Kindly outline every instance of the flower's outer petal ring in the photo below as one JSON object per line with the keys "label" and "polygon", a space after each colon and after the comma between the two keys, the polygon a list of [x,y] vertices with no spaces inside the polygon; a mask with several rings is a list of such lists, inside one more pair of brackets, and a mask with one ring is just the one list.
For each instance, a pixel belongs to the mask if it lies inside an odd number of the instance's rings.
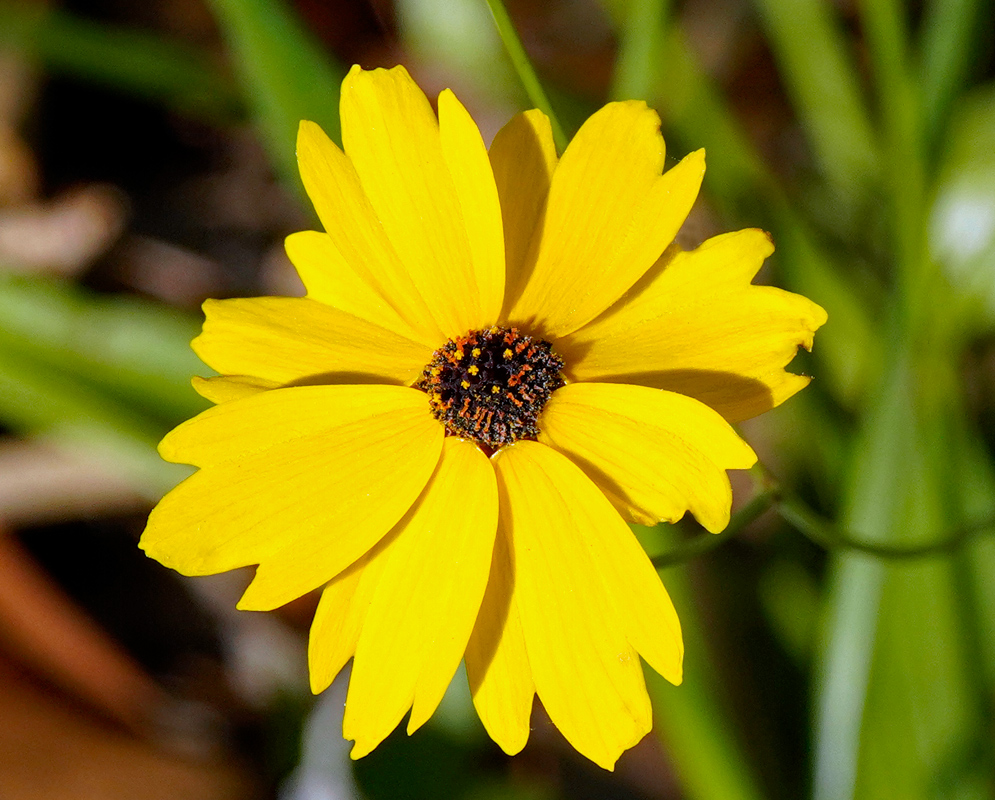
{"label": "flower's outer petal ring", "polygon": [[678,392],[698,399],[733,422],[753,417],[779,404],[809,383],[809,378],[784,371],[799,347],[811,348],[814,331],[827,321],[825,310],[804,297],[772,287],[749,284],[773,248],[767,233],[751,229],[714,237],[691,252],[670,251],[626,297],[598,319],[554,345],[567,364],[566,372],[570,380],[641,384]]}
{"label": "flower's outer petal ring", "polygon": [[343,81],[340,108],[344,149],[359,175],[363,189],[384,230],[447,339],[494,323],[494,317],[487,318],[457,191],[443,153],[438,121],[425,95],[403,67],[366,71],[354,66]]}
{"label": "flower's outer petal ring", "polygon": [[430,718],[444,694],[462,658],[486,587],[498,517],[498,500],[494,471],[487,457],[471,442],[451,437],[446,439],[436,471],[419,500],[389,536],[387,558],[356,647],[343,726],[344,737],[355,740],[352,758],[360,758],[374,749],[395,727],[410,707],[409,734]]}
{"label": "flower's outer petal ring", "polygon": [[262,297],[204,302],[206,319],[202,334],[193,340],[192,347],[201,359],[218,372],[227,375],[245,375],[280,384],[327,383],[383,383],[412,384],[433,355],[431,346],[416,342],[354,316],[306,298]]}
{"label": "flower's outer petal ring", "polygon": [[289,235],[285,241],[286,252],[305,286],[309,298],[333,307],[410,339],[418,340],[419,336],[381,295],[378,290],[341,255],[327,234],[314,231],[302,231]]}
{"label": "flower's outer petal ring", "polygon": [[603,312],[649,269],[674,238],[695,200],[704,172],[704,151],[693,153],[663,175],[664,143],[659,131],[659,116],[642,102],[610,103],[585,122],[556,167],[541,228],[537,228],[531,244],[535,265],[520,296],[514,301],[508,319],[551,339],[571,333]]}
{"label": "flower's outer petal ring", "polygon": [[[578,751],[609,771],[623,751],[637,743],[652,728],[651,710],[638,655],[627,637],[631,593],[642,593],[643,572],[621,578],[640,581],[640,590],[617,591],[616,564],[604,565],[605,549],[592,546],[598,536],[608,536],[612,545],[632,533],[596,486],[565,457],[543,444],[523,440],[498,452],[493,458],[498,477],[502,520],[510,531],[518,604],[529,661],[537,693],[554,724]],[[630,561],[617,554],[611,556],[615,560]]]}
{"label": "flower's outer petal ring", "polygon": [[494,321],[500,313],[504,296],[505,274],[505,259],[502,211],[495,180],[486,149],[476,124],[452,91],[447,89],[440,93],[438,100],[439,126],[443,153],[455,188],[467,234],[477,286],[481,295],[481,319]]}
{"label": "flower's outer petal ring", "polygon": [[197,465],[202,468],[166,495],[151,515],[140,545],[149,555],[167,566],[189,575],[212,574],[251,564],[261,565],[240,606],[260,610],[276,607],[327,582],[371,548],[410,508],[433,472],[442,448],[443,428],[429,415],[423,393],[402,386],[312,386],[276,389],[214,407],[175,429],[161,443],[160,452],[165,459]]}
{"label": "flower's outer petal ring", "polygon": [[194,377],[191,382],[194,389],[198,394],[215,404],[227,402],[251,396],[260,392],[280,387],[280,383],[241,375],[231,375],[233,376]]}
{"label": "flower's outer petal ring", "polygon": [[747,469],[756,462],[756,455],[719,414],[693,398],[648,387],[619,384],[571,383],[554,392],[541,414],[539,440],[568,456],[595,482],[624,514],[649,526],[662,521],[675,522],[689,509],[704,527],[716,533],[728,525],[732,495],[726,469]]}
{"label": "flower's outer petal ring", "polygon": [[506,305],[502,313],[502,320],[509,309],[508,302],[519,294],[534,265],[528,259],[530,242],[535,231],[541,223],[557,158],[550,121],[541,111],[535,109],[515,115],[495,136],[488,152],[500,200],[504,231],[506,270]]}
{"label": "flower's outer petal ring", "polygon": [[528,740],[535,687],[528,659],[515,593],[515,577],[506,527],[502,522],[499,526],[486,592],[465,655],[466,671],[475,708],[490,737],[509,755],[515,755],[523,749]]}
{"label": "flower's outer petal ring", "polygon": [[302,121],[298,133],[297,154],[303,184],[334,247],[364,281],[378,292],[419,335],[418,340],[434,342],[446,338],[436,322],[431,309],[392,245],[365,193],[352,163],[314,122]]}

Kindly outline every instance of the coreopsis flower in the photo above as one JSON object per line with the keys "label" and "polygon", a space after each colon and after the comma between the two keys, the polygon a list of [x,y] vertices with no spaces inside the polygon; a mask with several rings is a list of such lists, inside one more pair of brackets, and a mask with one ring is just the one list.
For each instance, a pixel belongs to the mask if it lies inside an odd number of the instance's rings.
{"label": "coreopsis flower", "polygon": [[728,524],[732,495],[726,470],[749,468],[757,457],[729,424],[771,409],[805,386],[809,379],[783,369],[827,317],[821,308],[801,296],[750,282],[773,247],[765,232],[750,229],[716,237],[687,252],[672,243],[697,196],[704,172],[704,152],[693,152],[667,172],[658,115],[641,102],[610,103],[587,120],[558,160],[547,117],[535,110],[515,116],[487,148],[467,111],[448,89],[438,97],[438,116],[404,68],[349,72],[340,95],[344,153],[313,123],[301,122],[297,153],[304,184],[326,231],[291,234],[285,246],[307,289],[307,297],[207,301],[205,329],[192,346],[220,376],[194,380],[199,391],[218,405],[173,430],[159,446],[163,458],[200,468],[160,501],[140,542],[149,555],[189,576],[259,565],[238,607],[265,611],[321,588],[308,648],[312,688],[319,693],[353,659],[343,728],[357,758],[373,750],[409,712],[409,733],[431,717],[463,659],[475,707],[490,736],[509,754],[526,745],[534,696],[575,749],[606,769],[651,729],[652,716],[640,658],[675,685],[682,680],[682,639],[677,615],[660,579],[625,522],[673,522],[689,511],[711,532]]}

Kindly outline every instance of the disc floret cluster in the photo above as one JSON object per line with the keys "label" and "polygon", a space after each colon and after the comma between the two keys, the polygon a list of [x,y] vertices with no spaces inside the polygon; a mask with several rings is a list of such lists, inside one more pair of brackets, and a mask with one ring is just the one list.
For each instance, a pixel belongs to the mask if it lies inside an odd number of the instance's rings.
{"label": "disc floret cluster", "polygon": [[497,448],[522,439],[537,439],[539,432],[537,424],[540,412],[553,391],[565,385],[561,373],[565,362],[553,350],[550,342],[527,335],[517,329],[493,326],[484,330],[473,331],[450,340],[434,353],[416,386],[428,393],[433,416],[444,424],[449,434],[471,439],[490,448]]}

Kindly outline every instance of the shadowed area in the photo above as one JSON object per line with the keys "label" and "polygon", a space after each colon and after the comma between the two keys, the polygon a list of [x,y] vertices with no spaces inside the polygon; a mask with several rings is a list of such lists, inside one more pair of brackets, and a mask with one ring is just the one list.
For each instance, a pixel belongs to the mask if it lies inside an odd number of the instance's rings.
{"label": "shadowed area", "polygon": [[735,423],[761,414],[775,407],[774,397],[768,386],[762,382],[731,373],[703,370],[666,370],[662,371],[623,374],[598,377],[597,382],[640,385],[675,392],[697,399],[717,411],[730,422]]}

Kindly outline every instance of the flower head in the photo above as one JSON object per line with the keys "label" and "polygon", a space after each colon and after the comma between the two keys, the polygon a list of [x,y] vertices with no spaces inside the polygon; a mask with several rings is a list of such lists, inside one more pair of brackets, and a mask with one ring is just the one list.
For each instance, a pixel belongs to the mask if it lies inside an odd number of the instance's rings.
{"label": "flower head", "polygon": [[672,243],[703,180],[704,154],[698,150],[666,172],[658,116],[640,102],[611,103],[590,117],[558,160],[547,119],[538,110],[517,115],[497,134],[488,152],[470,115],[448,89],[438,98],[438,116],[404,69],[349,72],[340,99],[344,153],[312,123],[302,122],[297,146],[301,175],[326,232],[293,233],[285,246],[307,289],[307,297],[207,301],[205,326],[193,348],[220,376],[194,380],[197,389],[218,405],[173,430],[159,446],[164,458],[199,467],[154,509],[141,543],[149,555],[188,575],[259,565],[238,607],[266,611],[323,586],[308,646],[312,688],[321,692],[352,657],[344,730],[358,758],[375,748],[410,710],[409,733],[430,718],[463,658],[477,712],[493,739],[510,754],[525,746],[534,694],[572,745],[606,769],[650,730],[652,717],[639,656],[669,681],[680,683],[683,648],[678,618],[658,575],[625,522],[677,521],[687,510],[714,532],[728,524],[731,492],[726,470],[749,468],[756,456],[729,425],[780,404],[809,381],[783,369],[825,319],[825,311],[799,295],[749,283],[772,248],[767,234],[755,229],[719,236],[686,253]]}

